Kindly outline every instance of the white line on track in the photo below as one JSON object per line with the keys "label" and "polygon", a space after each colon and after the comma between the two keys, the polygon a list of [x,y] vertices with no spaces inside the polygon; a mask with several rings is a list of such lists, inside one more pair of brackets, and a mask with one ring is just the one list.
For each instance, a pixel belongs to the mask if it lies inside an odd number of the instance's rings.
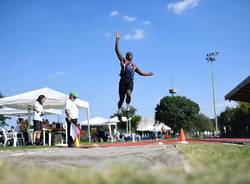
{"label": "white line on track", "polygon": [[22,156],[26,154],[27,153],[19,153],[15,154],[10,155],[12,156]]}

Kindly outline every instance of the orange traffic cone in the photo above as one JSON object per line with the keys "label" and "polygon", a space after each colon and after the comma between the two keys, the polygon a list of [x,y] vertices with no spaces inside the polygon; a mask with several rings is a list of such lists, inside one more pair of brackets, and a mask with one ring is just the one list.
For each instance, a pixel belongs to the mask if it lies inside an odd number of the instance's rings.
{"label": "orange traffic cone", "polygon": [[185,135],[183,129],[181,129],[180,132],[180,141],[178,143],[186,144],[189,142],[186,142],[185,137]]}

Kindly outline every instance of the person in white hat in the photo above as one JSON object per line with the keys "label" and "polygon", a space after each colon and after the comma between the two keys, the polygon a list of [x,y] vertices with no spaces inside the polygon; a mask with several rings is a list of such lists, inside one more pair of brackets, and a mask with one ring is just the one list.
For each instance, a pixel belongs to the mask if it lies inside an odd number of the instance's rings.
{"label": "person in white hat", "polygon": [[68,99],[67,100],[65,106],[66,119],[67,125],[67,131],[68,135],[67,137],[68,147],[74,147],[74,143],[72,137],[71,133],[70,135],[71,130],[70,132],[71,123],[72,123],[76,126],[77,126],[78,118],[79,111],[75,100],[79,97],[78,96],[76,92],[71,92]]}

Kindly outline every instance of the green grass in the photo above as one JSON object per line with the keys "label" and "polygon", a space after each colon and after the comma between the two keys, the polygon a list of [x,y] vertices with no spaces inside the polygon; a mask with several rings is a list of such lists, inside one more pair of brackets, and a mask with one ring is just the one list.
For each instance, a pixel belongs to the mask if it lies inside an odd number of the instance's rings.
{"label": "green grass", "polygon": [[0,159],[0,183],[4,184],[6,183],[10,184],[14,183],[19,184],[33,183],[40,184],[46,183],[47,184],[53,183],[86,184],[151,184],[155,183],[160,184],[177,183],[198,184],[214,184],[218,183],[233,184],[244,184],[250,183],[250,147],[237,146],[233,145],[215,144],[189,144],[187,145],[177,145],[177,148],[183,153],[186,160],[191,169],[188,173],[182,168],[173,168],[161,167],[145,169],[137,165],[130,164],[124,165],[111,165],[102,171],[82,167],[77,169],[76,168],[56,169],[46,168],[33,164],[20,163],[16,165],[12,165],[6,160]]}
{"label": "green grass", "polygon": [[234,184],[239,183],[239,184],[250,183],[250,147],[248,146],[229,145],[221,144],[191,144],[187,145],[179,145],[176,147],[184,153],[189,165],[191,165],[192,173],[188,175],[188,180],[191,183],[221,183],[230,184],[230,183]]}
{"label": "green grass", "polygon": [[178,182],[182,176],[183,169],[168,169],[162,168],[149,170],[145,170],[139,166],[119,165],[111,165],[103,171],[95,170],[87,168],[71,169],[57,170],[42,168],[35,165],[26,165],[26,164],[11,166],[5,161],[0,161],[0,179],[2,184],[25,184],[30,183],[43,184],[43,183],[50,184],[58,183],[63,184],[103,184],[154,184],[152,183],[163,184],[173,183],[176,181],[176,177],[178,177]]}

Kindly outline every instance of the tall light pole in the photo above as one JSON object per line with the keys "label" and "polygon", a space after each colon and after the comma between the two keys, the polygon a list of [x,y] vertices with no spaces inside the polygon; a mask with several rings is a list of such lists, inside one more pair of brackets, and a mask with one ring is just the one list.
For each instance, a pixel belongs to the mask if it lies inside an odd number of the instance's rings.
{"label": "tall light pole", "polygon": [[214,74],[213,67],[213,62],[216,61],[216,56],[220,53],[216,52],[211,52],[213,53],[209,53],[205,56],[207,56],[206,59],[207,61],[211,63],[211,69],[212,81],[212,85],[213,99],[214,115],[214,119],[215,123],[216,135],[218,132],[218,124],[217,120],[216,105],[215,90]]}

